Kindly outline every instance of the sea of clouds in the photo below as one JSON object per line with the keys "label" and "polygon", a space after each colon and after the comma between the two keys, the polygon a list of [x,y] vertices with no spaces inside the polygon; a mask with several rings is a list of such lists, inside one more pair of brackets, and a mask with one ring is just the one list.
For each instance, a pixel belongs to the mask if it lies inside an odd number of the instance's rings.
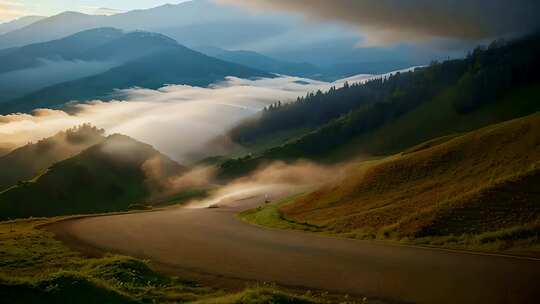
{"label": "sea of clouds", "polygon": [[107,134],[121,133],[152,145],[161,152],[182,163],[188,163],[216,153],[208,150],[208,143],[227,132],[231,128],[242,120],[256,114],[266,106],[278,101],[289,102],[294,100],[298,97],[317,90],[326,90],[333,86],[341,87],[345,81],[360,82],[380,76],[366,75],[360,75],[331,83],[295,77],[283,76],[271,79],[265,78],[252,80],[229,77],[223,81],[207,87],[197,87],[182,85],[169,85],[156,90],[133,88],[117,92],[123,99],[107,102],[98,100],[85,103],[74,104],[63,110],[45,109],[38,109],[29,114],[18,113],[0,116],[0,148],[8,150],[51,136],[60,131],[85,123],[89,123],[106,130]]}

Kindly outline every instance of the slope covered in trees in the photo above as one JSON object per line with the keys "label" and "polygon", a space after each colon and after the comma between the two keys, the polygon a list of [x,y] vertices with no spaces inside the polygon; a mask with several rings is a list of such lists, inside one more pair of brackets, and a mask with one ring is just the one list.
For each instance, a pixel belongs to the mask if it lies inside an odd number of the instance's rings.
{"label": "slope covered in trees", "polygon": [[96,144],[104,140],[104,130],[94,127],[88,124],[83,125],[64,131],[58,133],[51,137],[43,139],[35,143],[30,143],[11,152],[5,155],[0,157],[0,192],[5,189],[16,184],[16,183],[30,179],[43,172],[55,163],[67,159]]}
{"label": "slope covered in trees", "polygon": [[374,80],[362,85],[352,85],[322,93],[312,94],[291,104],[277,104],[263,112],[260,118],[245,122],[231,131],[231,137],[237,142],[246,144],[260,137],[269,136],[274,132],[310,126],[319,128],[299,138],[265,151],[261,154],[228,161],[222,165],[223,176],[234,176],[249,171],[268,160],[279,159],[291,160],[301,158],[320,159],[356,157],[359,153],[378,154],[388,154],[397,152],[435,137],[472,130],[490,124],[526,115],[540,110],[540,77],[537,71],[540,66],[540,34],[509,42],[494,42],[487,48],[478,48],[463,59],[434,63],[430,66],[413,72],[397,74],[387,79]]}
{"label": "slope covered in trees", "polygon": [[73,214],[84,214],[127,210],[133,204],[145,203],[154,190],[152,180],[154,172],[159,172],[160,176],[164,178],[181,173],[186,169],[156,150],[151,146],[122,135],[111,135],[101,142],[87,149],[75,156],[55,164],[43,174],[0,193],[0,219],[64,215]]}

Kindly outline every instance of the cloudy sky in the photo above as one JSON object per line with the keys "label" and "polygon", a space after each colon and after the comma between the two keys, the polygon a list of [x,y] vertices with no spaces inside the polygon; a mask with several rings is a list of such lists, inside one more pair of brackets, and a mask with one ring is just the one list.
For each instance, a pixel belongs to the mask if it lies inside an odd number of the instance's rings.
{"label": "cloudy sky", "polygon": [[102,8],[113,9],[109,12],[118,11],[124,11],[136,9],[142,9],[149,8],[169,3],[179,3],[186,0],[36,0],[0,0],[0,22],[5,22],[22,16],[31,15],[50,16],[66,11],[77,11],[92,14],[98,12],[103,13],[108,11],[99,10]]}
{"label": "cloudy sky", "polygon": [[[410,0],[406,1],[396,0],[294,0],[211,0],[223,4],[243,6],[254,10],[265,11],[270,10],[302,15],[311,20],[328,21],[347,24],[356,28],[365,38],[363,42],[364,46],[385,45],[400,41],[419,42],[434,39],[446,39],[464,41],[476,41],[489,40],[503,36],[519,35],[540,25],[540,19],[536,16],[540,8],[540,1],[536,0],[437,0]],[[109,14],[131,10],[149,8],[169,3],[180,3],[188,0],[18,0],[0,0],[0,22],[27,15],[37,15],[50,16],[67,10],[95,14]]]}
{"label": "cloudy sky", "polygon": [[213,0],[219,2],[247,7],[257,10],[273,10],[304,15],[309,19],[350,24],[366,37],[364,45],[382,45],[389,44],[399,41],[411,41],[416,42],[439,38],[446,39],[478,41],[506,36],[519,35],[538,27],[540,23],[538,16],[540,9],[540,0],[439,0],[435,1],[429,0],[311,0]]}

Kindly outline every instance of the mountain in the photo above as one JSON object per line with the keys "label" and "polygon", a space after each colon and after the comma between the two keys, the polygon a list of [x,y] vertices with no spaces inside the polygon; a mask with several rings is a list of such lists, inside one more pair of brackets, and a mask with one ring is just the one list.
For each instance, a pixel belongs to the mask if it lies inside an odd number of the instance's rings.
{"label": "mountain", "polygon": [[539,193],[540,177],[540,113],[494,125],[465,134],[438,139],[415,147],[398,155],[376,161],[359,163],[347,173],[346,177],[335,184],[330,184],[280,207],[280,214],[286,219],[319,227],[323,230],[346,234],[360,238],[395,239],[395,240],[425,238],[425,242],[438,241],[458,245],[462,242],[471,242],[478,246],[485,242],[498,242],[498,246],[510,245],[514,242],[524,241],[537,235],[540,216]]}
{"label": "mountain", "polygon": [[144,204],[154,190],[149,182],[150,178],[148,171],[150,166],[164,176],[171,176],[183,172],[185,168],[163,155],[152,147],[122,135],[111,135],[101,142],[68,159],[59,162],[50,167],[47,171],[30,181],[20,183],[16,186],[0,193],[0,218],[20,218],[34,216],[52,216],[74,214],[85,214],[128,210],[132,204]]}
{"label": "mountain", "polygon": [[54,164],[76,155],[82,151],[104,140],[103,133],[104,131],[88,125],[81,125],[81,126],[61,132],[51,137],[43,139],[35,143],[28,144],[0,157],[0,166],[2,169],[0,172],[0,192],[11,186],[15,185],[18,182],[28,180],[42,173]]}
{"label": "mountain", "polygon": [[[136,10],[110,16],[98,16],[69,12],[50,17],[23,28],[5,34],[0,36],[0,46],[6,48],[59,39],[84,30],[102,27],[113,27],[128,31],[141,30],[160,33],[168,36],[191,48],[210,44],[218,48],[251,50],[287,62],[306,62],[333,70],[333,78],[343,78],[354,74],[375,72],[379,73],[428,62],[427,58],[439,58],[462,53],[461,49],[457,51],[439,50],[425,55],[426,51],[418,47],[406,46],[399,46],[388,48],[355,48],[361,38],[354,29],[345,25],[335,25],[306,22],[302,16],[271,11],[262,13],[257,13],[241,7],[220,4],[209,0],[195,0],[174,4],[169,4],[145,10]],[[370,69],[368,71],[352,69],[353,66]]]}
{"label": "mountain", "polygon": [[43,64],[45,60],[92,60],[92,54],[87,54],[90,50],[98,48],[105,44],[122,37],[124,34],[121,30],[110,28],[101,28],[80,32],[64,38],[47,42],[32,44],[22,47],[5,50],[0,54],[0,58],[4,63],[0,68],[0,73],[5,73],[17,70],[35,67]]}
{"label": "mountain", "polygon": [[263,71],[286,75],[317,79],[321,77],[321,73],[320,69],[313,65],[308,63],[300,63],[281,61],[258,53],[253,51],[239,50],[231,51],[215,47],[207,47],[194,48],[198,51],[212,57],[246,66]]}
{"label": "mountain", "polygon": [[134,87],[140,87],[156,89],[168,84],[181,84],[197,86],[205,86],[223,79],[228,76],[233,76],[243,78],[266,77],[270,78],[274,75],[232,63],[227,62],[201,54],[180,45],[175,46],[128,62],[100,74],[48,87],[12,101],[0,105],[0,113],[26,112],[36,108],[49,107],[57,107],[72,100],[83,101],[97,99],[109,100],[115,97],[115,89],[126,89]]}
{"label": "mountain", "polygon": [[47,17],[39,16],[25,16],[9,22],[1,23],[0,26],[0,35],[16,30],[23,28],[36,22],[44,19]]}
{"label": "mountain", "polygon": [[99,25],[105,17],[103,16],[93,16],[75,12],[65,12],[60,14],[40,20],[29,25],[9,32],[0,36],[0,45],[4,48],[9,48],[50,41],[60,39],[77,33],[86,30],[94,28],[105,27]]}
{"label": "mountain", "polygon": [[506,43],[495,43],[486,49],[478,48],[465,59],[447,61],[406,73],[399,73],[387,78],[370,81],[365,84],[353,84],[324,93],[311,94],[291,104],[276,104],[264,111],[259,118],[249,120],[241,124],[230,133],[231,138],[238,143],[249,145],[256,141],[272,141],[272,137],[280,133],[293,133],[298,130],[309,130],[259,154],[226,162],[221,166],[225,175],[242,174],[269,160],[292,160],[303,158],[330,161],[354,158],[359,155],[389,155],[437,137],[469,131],[491,124],[531,114],[540,110],[540,79],[537,70],[540,66],[537,54],[540,50],[540,35],[536,34]]}
{"label": "mountain", "polygon": [[112,28],[101,28],[84,31],[58,40],[28,45],[23,47],[8,49],[0,52],[0,60],[4,63],[0,67],[0,102],[11,100],[52,85],[105,72],[109,69],[135,59],[143,57],[159,51],[177,47],[177,42],[170,38],[159,34],[143,32],[130,32],[126,33],[120,30]]}

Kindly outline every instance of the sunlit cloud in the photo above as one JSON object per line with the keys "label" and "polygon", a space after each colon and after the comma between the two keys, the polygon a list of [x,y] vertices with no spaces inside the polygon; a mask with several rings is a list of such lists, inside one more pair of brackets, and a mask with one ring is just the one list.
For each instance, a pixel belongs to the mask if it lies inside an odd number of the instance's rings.
{"label": "sunlit cloud", "polygon": [[222,134],[240,120],[255,114],[267,105],[279,100],[288,101],[313,90],[328,87],[329,83],[307,80],[298,83],[299,78],[285,77],[271,79],[247,80],[230,77],[224,82],[205,88],[181,85],[167,86],[157,90],[137,88],[119,91],[124,100],[108,102],[96,101],[71,106],[68,111],[44,109],[36,110],[31,114],[16,114],[0,116],[0,147],[20,146],[52,135],[59,131],[84,123],[90,123],[106,130],[109,134],[121,133],[153,145],[161,151],[180,161],[188,161],[191,156],[196,154],[213,138]]}
{"label": "sunlit cloud", "polygon": [[137,88],[117,91],[118,96],[123,96],[122,100],[107,102],[97,100],[92,102],[72,105],[66,110],[38,109],[29,114],[20,114],[0,115],[0,147],[15,147],[39,140],[71,127],[85,123],[89,123],[106,130],[107,134],[121,133],[152,145],[175,160],[185,163],[211,155],[216,151],[209,151],[208,144],[214,139],[223,135],[240,121],[258,113],[266,106],[278,101],[289,102],[305,94],[319,90],[328,90],[331,86],[341,87],[346,81],[350,83],[363,82],[376,77],[385,77],[389,75],[359,75],[331,83],[302,78],[285,76],[270,79],[266,78],[252,80],[229,77],[224,81],[205,88],[182,85],[169,85],[156,90]]}
{"label": "sunlit cloud", "polygon": [[0,22],[5,22],[25,16],[34,14],[23,4],[17,1],[9,0],[0,0]]}

